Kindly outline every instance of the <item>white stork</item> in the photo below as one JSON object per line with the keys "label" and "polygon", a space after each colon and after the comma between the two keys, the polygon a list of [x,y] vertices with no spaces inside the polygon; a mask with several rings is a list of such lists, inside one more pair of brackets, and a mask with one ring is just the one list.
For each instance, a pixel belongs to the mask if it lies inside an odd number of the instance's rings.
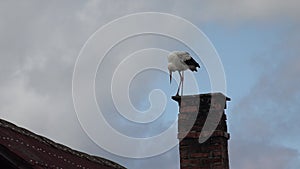
{"label": "white stork", "polygon": [[184,71],[188,69],[192,70],[190,71],[196,71],[197,73],[197,67],[200,68],[200,65],[192,58],[188,52],[182,51],[173,51],[175,52],[171,52],[168,57],[168,68],[170,76],[170,82],[171,84],[172,76],[172,72],[178,71],[178,72],[180,76],[180,81],[177,92],[176,96],[180,95],[179,94],[180,87],[181,85],[181,95],[183,95],[183,89]]}

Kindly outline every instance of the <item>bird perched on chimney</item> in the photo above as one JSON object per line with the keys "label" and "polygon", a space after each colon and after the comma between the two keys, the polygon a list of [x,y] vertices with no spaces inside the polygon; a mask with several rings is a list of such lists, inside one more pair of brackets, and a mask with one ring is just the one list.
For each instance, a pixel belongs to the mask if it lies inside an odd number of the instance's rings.
{"label": "bird perched on chimney", "polygon": [[188,52],[184,51],[173,51],[175,52],[171,52],[168,56],[168,68],[170,76],[170,84],[172,80],[172,72],[178,71],[178,72],[180,76],[180,81],[176,95],[176,96],[180,96],[179,95],[180,85],[181,87],[181,95],[183,95],[183,89],[184,71],[188,69],[189,69],[192,71],[196,71],[197,73],[197,67],[200,68],[200,65],[192,58]]}

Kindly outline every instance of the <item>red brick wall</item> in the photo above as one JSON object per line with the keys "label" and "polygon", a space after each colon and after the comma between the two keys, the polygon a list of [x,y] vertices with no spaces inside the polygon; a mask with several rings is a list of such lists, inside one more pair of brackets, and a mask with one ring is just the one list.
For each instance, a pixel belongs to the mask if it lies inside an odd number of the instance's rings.
{"label": "red brick wall", "polygon": [[[173,97],[174,100],[178,101],[179,105],[178,130],[178,138],[180,142],[180,161],[181,169],[229,169],[228,150],[228,144],[229,134],[227,133],[226,116],[224,113],[224,109],[226,108],[226,100],[231,100],[220,93],[216,93],[212,94],[206,94],[187,96],[180,97],[178,96]],[[205,122],[211,126],[215,126],[215,130],[206,131],[202,131]],[[199,137],[203,139],[199,141]],[[210,132],[212,134],[209,138]],[[203,140],[207,140],[204,143]]]}

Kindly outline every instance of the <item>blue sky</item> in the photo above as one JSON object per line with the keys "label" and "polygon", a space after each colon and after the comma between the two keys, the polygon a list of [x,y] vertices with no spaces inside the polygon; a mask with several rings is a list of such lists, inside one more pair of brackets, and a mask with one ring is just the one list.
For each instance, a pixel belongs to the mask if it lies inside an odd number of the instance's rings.
{"label": "blue sky", "polygon": [[[298,85],[300,81],[299,76],[299,44],[300,40],[299,3],[293,0],[283,1],[272,0],[250,1],[187,1],[119,1],[97,0],[93,1],[55,1],[44,3],[37,1],[18,2],[10,1],[0,1],[0,117],[73,148],[113,160],[131,169],[146,168],[144,169],[163,168],[170,169],[179,168],[178,146],[160,155],[148,158],[136,159],[118,156],[103,150],[90,139],[80,124],[74,109],[72,97],[72,76],[76,60],[81,49],[89,37],[102,26],[113,20],[126,15],[138,12],[160,12],[169,13],[187,19],[205,33],[216,49],[223,64],[227,83],[227,96],[231,98],[226,111],[231,138],[229,144],[230,168],[235,169],[259,169],[263,168],[282,169],[295,169],[300,167],[299,158],[300,147],[299,142],[300,138],[298,133],[299,127],[300,91]],[[99,67],[95,81],[97,101],[111,125],[126,135],[137,137],[147,137],[155,135],[167,129],[176,120],[177,104],[171,100],[167,101],[167,106],[163,114],[157,121],[147,124],[135,124],[123,118],[116,110],[109,95],[110,87],[108,80],[112,77],[105,74],[112,74],[113,69]],[[158,88],[164,92],[168,100],[176,91],[176,84],[169,85],[168,74],[161,71],[150,70],[139,74],[133,82],[130,91],[130,97],[134,106],[141,110],[145,110],[149,107],[148,96],[151,90]],[[187,50],[183,45],[171,39],[154,36],[140,36],[125,41],[115,48],[105,60],[106,66],[115,65],[125,57],[119,54],[125,52],[130,53],[150,46],[167,50]],[[196,75],[200,93],[210,92],[206,67],[202,67]],[[186,78],[185,89],[187,93],[192,84]],[[106,132],[96,128],[102,135],[109,136]],[[120,145],[118,141],[112,141],[112,145]],[[137,146],[136,151],[146,151]]]}

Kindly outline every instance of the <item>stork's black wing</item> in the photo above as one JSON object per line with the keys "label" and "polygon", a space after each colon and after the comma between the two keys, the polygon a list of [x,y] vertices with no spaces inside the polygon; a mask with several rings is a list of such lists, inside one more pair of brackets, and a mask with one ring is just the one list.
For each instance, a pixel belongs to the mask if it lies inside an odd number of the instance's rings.
{"label": "stork's black wing", "polygon": [[197,67],[200,68],[200,66],[192,57],[189,59],[184,61],[188,66],[191,71],[197,71],[196,67],[197,69]]}

